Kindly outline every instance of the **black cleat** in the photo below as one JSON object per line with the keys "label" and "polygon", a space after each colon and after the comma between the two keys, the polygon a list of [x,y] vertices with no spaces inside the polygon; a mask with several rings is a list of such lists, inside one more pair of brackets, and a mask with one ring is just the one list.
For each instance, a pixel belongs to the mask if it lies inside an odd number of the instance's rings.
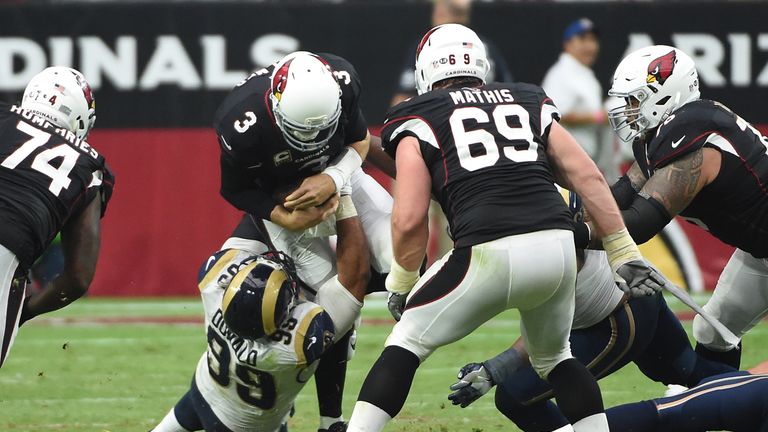
{"label": "black cleat", "polygon": [[347,423],[346,423],[342,421],[339,421],[334,423],[327,429],[318,429],[318,432],[346,432],[347,428]]}

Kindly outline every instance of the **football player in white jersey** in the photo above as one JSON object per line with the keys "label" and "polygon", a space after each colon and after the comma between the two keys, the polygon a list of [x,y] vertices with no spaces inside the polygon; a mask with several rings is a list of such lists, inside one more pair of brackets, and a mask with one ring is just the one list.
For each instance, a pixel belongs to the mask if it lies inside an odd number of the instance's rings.
{"label": "football player in white jersey", "polygon": [[[200,270],[199,283],[204,306],[208,348],[199,361],[190,389],[153,431],[157,432],[212,431],[259,431],[270,432],[287,431],[287,421],[296,396],[313,374],[320,358],[335,342],[352,328],[362,306],[362,296],[351,293],[364,292],[369,266],[366,240],[351,199],[342,196],[336,215],[338,275],[331,278],[322,286],[317,296],[302,288],[291,258],[280,252],[265,252],[267,247],[262,241],[232,238],[226,242],[224,248],[210,257]],[[341,421],[329,427],[329,431],[344,431],[345,425]]]}

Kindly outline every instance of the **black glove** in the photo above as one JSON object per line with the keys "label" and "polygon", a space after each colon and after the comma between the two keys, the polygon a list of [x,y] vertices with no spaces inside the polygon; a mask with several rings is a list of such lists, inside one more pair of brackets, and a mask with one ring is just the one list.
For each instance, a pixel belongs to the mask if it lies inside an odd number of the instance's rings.
{"label": "black glove", "polygon": [[618,283],[621,290],[627,292],[633,297],[640,297],[653,295],[661,290],[665,284],[669,283],[663,275],[643,260],[634,260],[621,265],[616,271],[617,275],[624,279],[625,283]]}
{"label": "black glove", "polygon": [[408,294],[407,293],[401,294],[391,293],[390,291],[387,304],[390,313],[397,322],[401,319],[405,306]]}

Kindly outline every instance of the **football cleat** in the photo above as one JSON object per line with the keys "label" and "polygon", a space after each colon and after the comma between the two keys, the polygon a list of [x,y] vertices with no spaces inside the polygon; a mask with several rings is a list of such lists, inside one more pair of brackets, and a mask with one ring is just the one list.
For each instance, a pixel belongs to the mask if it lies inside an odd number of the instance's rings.
{"label": "football cleat", "polygon": [[334,423],[327,429],[318,429],[318,432],[346,432],[347,428],[347,423],[346,423],[342,421],[339,421]]}

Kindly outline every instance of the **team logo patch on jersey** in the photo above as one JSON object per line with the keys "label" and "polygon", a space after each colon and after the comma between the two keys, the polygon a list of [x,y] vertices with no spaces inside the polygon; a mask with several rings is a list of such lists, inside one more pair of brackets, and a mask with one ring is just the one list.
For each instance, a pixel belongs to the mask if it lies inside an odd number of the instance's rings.
{"label": "team logo patch on jersey", "polygon": [[292,156],[290,152],[291,151],[285,150],[274,155],[273,158],[274,165],[277,167],[290,162],[292,161]]}
{"label": "team logo patch on jersey", "polygon": [[646,80],[647,83],[652,83],[657,82],[661,85],[663,85],[673,72],[677,60],[676,57],[676,51],[672,49],[669,53],[657,58],[650,62],[647,70],[648,74]]}

